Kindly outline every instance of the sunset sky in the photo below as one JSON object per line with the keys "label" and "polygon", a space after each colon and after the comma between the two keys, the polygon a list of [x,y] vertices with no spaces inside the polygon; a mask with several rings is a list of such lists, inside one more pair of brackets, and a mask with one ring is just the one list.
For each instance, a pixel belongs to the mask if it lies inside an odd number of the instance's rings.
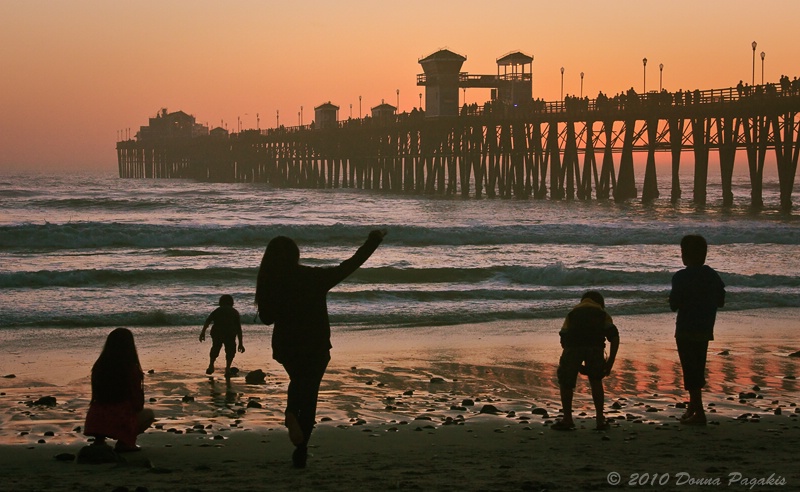
{"label": "sunset sky", "polygon": [[[129,129],[132,134],[161,108],[193,114],[201,122],[235,131],[239,119],[243,128],[260,128],[275,127],[277,110],[282,124],[296,125],[301,105],[305,124],[313,119],[313,107],[328,101],[340,106],[340,119],[358,115],[359,95],[363,114],[383,100],[395,106],[399,88],[400,112],[419,105],[418,60],[444,47],[467,57],[462,70],[474,74],[496,74],[496,58],[518,50],[533,56],[534,98],[560,99],[561,67],[565,67],[564,93],[580,93],[580,72],[585,72],[583,95],[613,94],[632,87],[641,92],[644,82],[643,58],[647,57],[646,89],[659,89],[659,64],[663,62],[663,85],[667,90],[724,88],[753,77],[753,40],[757,41],[755,80],[761,82],[761,51],[765,51],[765,81],[777,81],[781,74],[800,77],[799,1],[631,1],[625,0],[569,1],[438,0],[385,2],[380,0],[294,1],[210,1],[0,0],[0,171],[79,169],[115,170],[117,136]],[[467,90],[467,103],[487,101],[488,90]]]}

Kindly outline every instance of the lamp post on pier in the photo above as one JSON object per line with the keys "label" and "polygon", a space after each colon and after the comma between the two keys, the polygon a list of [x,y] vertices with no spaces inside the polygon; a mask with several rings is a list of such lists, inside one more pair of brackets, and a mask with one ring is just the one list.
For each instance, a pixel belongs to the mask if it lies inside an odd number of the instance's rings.
{"label": "lamp post on pier", "polygon": [[276,128],[278,128],[280,127],[279,120],[279,110],[276,110]]}
{"label": "lamp post on pier", "polygon": [[646,72],[647,58],[643,58],[643,93],[647,94],[646,93]]}
{"label": "lamp post on pier", "polygon": [[765,53],[763,50],[760,54],[761,60],[761,84],[764,85],[764,67]]}
{"label": "lamp post on pier", "polygon": [[362,97],[363,96],[359,95],[359,119],[363,118],[362,117],[362,107],[361,100],[362,102]]}
{"label": "lamp post on pier", "polygon": [[422,93],[419,93],[419,109],[422,110]]}
{"label": "lamp post on pier", "polygon": [[562,67],[560,68],[561,78],[561,99],[563,102],[564,98],[563,92],[564,78],[564,71],[565,71],[564,67]]}
{"label": "lamp post on pier", "polygon": [[396,89],[397,99],[396,98],[397,103],[396,105],[398,114],[399,112],[399,96],[400,90],[398,89]]}
{"label": "lamp post on pier", "polygon": [[659,77],[659,91],[660,93],[663,89],[663,72],[664,64],[660,62],[659,67],[660,72]]}
{"label": "lamp post on pier", "polygon": [[581,83],[580,88],[580,97],[583,98],[583,86],[584,72],[580,72]]}
{"label": "lamp post on pier", "polygon": [[751,44],[753,52],[753,56],[752,61],[753,59],[752,66],[752,76],[751,85],[756,85],[754,84],[755,64],[755,53],[757,45],[757,41],[753,41]]}

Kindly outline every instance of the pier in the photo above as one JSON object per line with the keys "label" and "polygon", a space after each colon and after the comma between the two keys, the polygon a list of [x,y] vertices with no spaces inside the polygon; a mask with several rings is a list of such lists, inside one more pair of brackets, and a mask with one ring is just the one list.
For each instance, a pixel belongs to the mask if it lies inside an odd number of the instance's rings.
{"label": "pier", "polygon": [[[780,208],[790,210],[800,147],[800,87],[786,78],[775,84],[677,92],[624,93],[611,97],[601,94],[595,99],[572,97],[550,103],[532,98],[530,64],[533,58],[518,52],[498,58],[498,74],[472,75],[459,71],[465,58],[444,49],[420,60],[424,73],[417,76],[417,85],[425,88],[426,107],[399,114],[388,103],[374,107],[369,117],[338,121],[338,107],[328,102],[317,107],[313,124],[229,133],[219,127],[209,131],[185,113],[160,113],[133,138],[117,142],[119,174],[122,178],[177,178],[227,182],[263,182],[278,187],[317,188],[357,188],[403,193],[562,200],[654,200],[659,198],[656,154],[667,154],[671,164],[671,200],[678,203],[684,194],[678,177],[682,158],[690,154],[695,165],[691,201],[705,205],[711,152],[718,153],[724,206],[733,205],[732,178],[737,157],[749,167],[752,208],[763,208],[763,175],[768,156],[774,156],[780,187]],[[493,98],[482,105],[458,106],[458,90],[467,87],[491,88]],[[641,191],[636,186],[635,167],[643,167],[644,179]]]}

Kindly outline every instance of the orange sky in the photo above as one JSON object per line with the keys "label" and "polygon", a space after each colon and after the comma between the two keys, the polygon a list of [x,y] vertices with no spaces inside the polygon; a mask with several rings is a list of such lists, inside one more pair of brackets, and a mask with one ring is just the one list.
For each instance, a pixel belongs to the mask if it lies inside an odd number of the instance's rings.
{"label": "orange sky", "polygon": [[[436,0],[388,2],[380,0],[210,1],[0,0],[0,170],[116,169],[115,143],[119,132],[130,127],[132,134],[162,107],[194,114],[200,122],[236,129],[238,117],[244,128],[256,128],[256,114],[260,114],[260,128],[273,127],[278,109],[282,124],[295,125],[302,104],[304,123],[312,121],[313,107],[329,100],[340,106],[340,118],[358,114],[358,97],[362,96],[362,114],[383,100],[394,105],[400,89],[400,112],[420,104],[415,74],[422,72],[418,60],[444,46],[467,57],[463,70],[474,74],[497,73],[495,59],[515,49],[533,56],[534,98],[560,99],[561,67],[565,67],[564,93],[580,93],[580,72],[584,72],[584,95],[595,96],[599,90],[612,94],[633,87],[640,92],[644,83],[643,57],[647,57],[647,90],[659,88],[659,63],[664,63],[663,86],[668,90],[729,87],[753,77],[752,40],[757,41],[755,80],[761,82],[761,51],[765,51],[765,81],[776,81],[780,75],[800,76],[800,43],[797,38],[800,1],[649,1],[645,0],[537,1]],[[488,92],[467,90],[467,103],[486,101]]]}

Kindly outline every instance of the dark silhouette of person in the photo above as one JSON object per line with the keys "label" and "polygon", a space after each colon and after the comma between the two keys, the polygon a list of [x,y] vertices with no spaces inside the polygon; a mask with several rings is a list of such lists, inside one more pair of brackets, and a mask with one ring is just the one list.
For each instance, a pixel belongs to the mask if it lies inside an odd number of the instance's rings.
{"label": "dark silhouette of person", "polygon": [[261,320],[267,325],[274,324],[272,339],[273,358],[283,365],[290,379],[285,412],[285,422],[291,442],[296,446],[292,458],[293,466],[304,469],[307,459],[307,447],[315,422],[318,394],[321,382],[330,359],[330,326],[326,299],[328,291],[358,269],[374,253],[387,232],[380,230],[372,230],[366,241],[352,257],[333,267],[312,267],[299,264],[299,248],[293,240],[284,236],[275,237],[268,243],[259,268],[256,291],[256,302]]}
{"label": "dark silhouette of person", "polygon": [[92,396],[84,428],[84,434],[95,437],[94,445],[105,445],[105,438],[116,439],[115,451],[120,452],[138,451],[140,449],[136,444],[137,436],[145,431],[155,420],[153,410],[144,408],[143,373],[131,331],[124,328],[117,328],[109,334],[102,351],[92,368],[91,375]]}
{"label": "dark silhouette of person", "polygon": [[[568,314],[559,333],[562,347],[562,353],[557,371],[563,414],[563,418],[550,426],[554,430],[574,430],[575,426],[572,413],[573,395],[579,373],[586,374],[590,383],[593,401],[596,411],[596,430],[606,430],[610,427],[604,416],[604,397],[603,378],[609,375],[615,361],[620,342],[618,329],[614,324],[611,317],[605,310],[604,297],[597,291],[588,291],[581,297],[581,301]],[[604,353],[606,339],[610,344],[610,350],[607,360]]]}
{"label": "dark silhouette of person", "polygon": [[717,309],[723,307],[725,302],[725,285],[715,270],[705,264],[708,246],[705,239],[698,235],[688,235],[683,237],[680,244],[682,261],[686,267],[673,275],[669,301],[671,311],[677,311],[675,337],[684,380],[684,388],[689,392],[690,400],[687,410],[680,418],[681,423],[691,425],[703,425],[707,423],[702,401],[702,389],[706,383],[705,377],[708,343],[714,339],[713,334]]}
{"label": "dark silhouette of person", "polygon": [[791,83],[789,77],[785,75],[781,75],[780,80],[781,93],[787,93],[790,91]]}
{"label": "dark silhouette of person", "polygon": [[242,338],[242,330],[239,312],[233,307],[234,303],[232,296],[225,294],[220,297],[218,306],[207,318],[199,336],[200,343],[205,341],[205,334],[208,327],[213,325],[210,332],[212,343],[209,355],[209,365],[205,374],[212,375],[215,369],[214,364],[224,344],[225,348],[226,365],[224,374],[226,378],[231,377],[231,365],[237,350],[236,340],[238,337],[238,351],[242,354],[245,350]]}

